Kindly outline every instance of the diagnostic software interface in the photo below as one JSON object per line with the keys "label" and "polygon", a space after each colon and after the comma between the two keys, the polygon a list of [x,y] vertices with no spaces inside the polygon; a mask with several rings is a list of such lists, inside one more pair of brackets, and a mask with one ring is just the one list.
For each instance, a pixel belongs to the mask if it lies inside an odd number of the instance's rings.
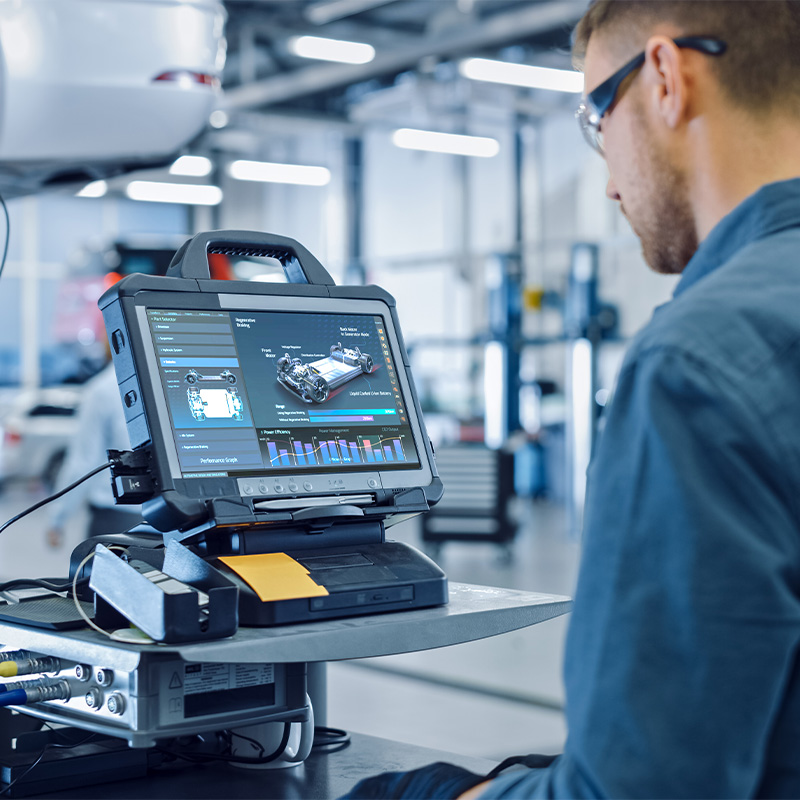
{"label": "diagnostic software interface", "polygon": [[183,478],[217,477],[335,471],[381,471],[413,468],[420,464],[383,316],[332,313],[147,309],[147,316]]}

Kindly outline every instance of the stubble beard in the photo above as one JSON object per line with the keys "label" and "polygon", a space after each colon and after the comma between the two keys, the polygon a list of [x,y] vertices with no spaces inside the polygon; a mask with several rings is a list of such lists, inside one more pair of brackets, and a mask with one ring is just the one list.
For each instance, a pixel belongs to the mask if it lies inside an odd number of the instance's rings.
{"label": "stubble beard", "polygon": [[644,259],[653,271],[660,274],[681,274],[698,248],[699,240],[690,205],[687,178],[676,165],[669,163],[665,154],[658,150],[646,130],[642,127],[642,149],[637,160],[637,171],[641,178],[642,191],[634,219],[629,218],[634,231],[640,240]]}

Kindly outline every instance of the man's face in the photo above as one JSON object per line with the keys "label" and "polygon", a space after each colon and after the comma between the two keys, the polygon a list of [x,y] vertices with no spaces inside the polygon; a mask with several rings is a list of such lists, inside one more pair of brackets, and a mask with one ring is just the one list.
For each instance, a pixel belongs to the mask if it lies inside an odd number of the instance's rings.
{"label": "man's face", "polygon": [[[609,169],[607,196],[619,202],[621,209],[641,243],[644,259],[654,272],[672,274],[681,273],[698,247],[698,236],[688,197],[688,189],[685,172],[681,168],[677,144],[670,139],[671,132],[662,128],[652,103],[648,106],[648,71],[653,68],[647,63],[623,84],[613,105],[601,121],[606,161]],[[596,34],[590,40],[585,59],[585,84],[589,92],[609,77],[635,52],[622,57]]]}

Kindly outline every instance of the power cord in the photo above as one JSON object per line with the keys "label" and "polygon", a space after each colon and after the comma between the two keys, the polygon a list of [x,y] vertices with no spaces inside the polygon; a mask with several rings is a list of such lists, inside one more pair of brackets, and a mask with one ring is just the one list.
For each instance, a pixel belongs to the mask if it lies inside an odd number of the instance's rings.
{"label": "power cord", "polygon": [[315,726],[314,733],[313,749],[326,749],[331,748],[333,752],[346,747],[350,744],[350,735],[346,730],[337,728],[322,726]]}
{"label": "power cord", "polygon": [[229,738],[237,738],[247,742],[258,752],[257,758],[264,757],[264,748],[262,744],[255,739],[234,731],[227,731],[228,741],[228,746],[227,751],[230,752],[232,744]]}
{"label": "power cord", "polygon": [[[116,465],[114,461],[109,461],[101,466],[97,467],[63,489],[44,499],[36,503],[0,525],[0,533],[3,533],[9,526],[47,504],[60,498],[90,478],[104,470],[111,468]],[[0,269],[3,267],[0,263]]]}
{"label": "power cord", "polygon": [[[291,722],[285,722],[282,737],[276,749],[268,755],[263,755],[263,748],[259,743],[249,737],[236,734],[231,731],[224,731],[223,735],[226,746],[222,752],[216,752],[205,750],[194,750],[188,749],[174,750],[161,746],[157,747],[157,750],[173,758],[188,761],[192,763],[206,763],[210,761],[222,761],[228,763],[234,763],[252,765],[263,765],[277,760],[284,752],[288,744],[291,731]],[[251,742],[262,754],[257,757],[251,757],[234,755],[230,752],[232,736],[236,736]]]}
{"label": "power cord", "polygon": [[68,744],[62,744],[55,742],[47,743],[33,762],[18,776],[4,787],[0,792],[0,796],[8,796],[9,791],[35,768],[39,765],[49,749],[59,749],[68,750],[85,744],[97,736],[97,733],[92,733],[81,741]]}

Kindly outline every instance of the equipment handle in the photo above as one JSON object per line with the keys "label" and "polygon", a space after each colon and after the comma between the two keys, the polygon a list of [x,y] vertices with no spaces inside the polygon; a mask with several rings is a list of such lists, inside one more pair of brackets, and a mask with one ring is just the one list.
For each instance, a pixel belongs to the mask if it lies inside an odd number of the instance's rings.
{"label": "equipment handle", "polygon": [[310,754],[313,745],[315,724],[313,708],[308,694],[306,694],[306,701],[309,714],[308,721],[300,723],[300,740],[294,753],[288,746],[283,756],[283,760],[292,763],[299,763],[305,761]]}
{"label": "equipment handle", "polygon": [[184,243],[174,256],[166,273],[171,277],[202,279],[210,279],[208,255],[212,253],[239,256],[253,256],[275,258],[281,263],[289,283],[300,283],[322,285],[333,285],[334,281],[325,268],[306,248],[294,239],[264,232],[223,230],[199,233]]}

